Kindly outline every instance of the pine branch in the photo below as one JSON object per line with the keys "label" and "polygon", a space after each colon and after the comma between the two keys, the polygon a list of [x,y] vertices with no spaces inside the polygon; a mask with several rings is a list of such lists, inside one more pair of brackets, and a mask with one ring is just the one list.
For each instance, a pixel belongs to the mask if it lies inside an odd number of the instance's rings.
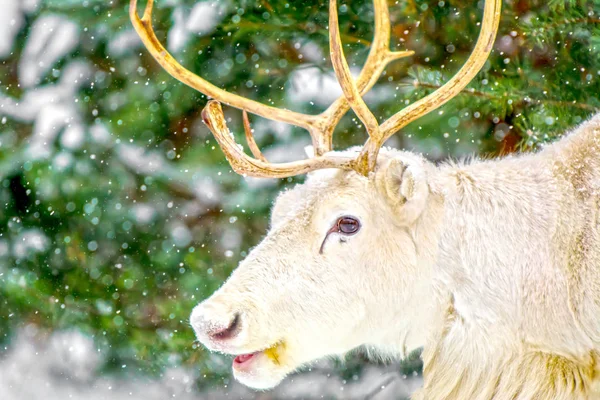
{"label": "pine branch", "polygon": [[[528,97],[515,101],[513,100],[512,106],[520,106],[530,104],[534,104],[538,105],[545,104],[562,107],[572,107],[590,111],[600,111],[600,107],[596,107],[592,105],[584,103],[569,102],[565,101],[549,99],[533,99]],[[504,95],[498,95],[476,90],[471,88],[464,88],[460,94],[483,98],[490,100],[502,101],[511,97]],[[420,87],[435,90],[439,89],[442,85],[439,85],[415,81],[412,85],[416,88]]]}

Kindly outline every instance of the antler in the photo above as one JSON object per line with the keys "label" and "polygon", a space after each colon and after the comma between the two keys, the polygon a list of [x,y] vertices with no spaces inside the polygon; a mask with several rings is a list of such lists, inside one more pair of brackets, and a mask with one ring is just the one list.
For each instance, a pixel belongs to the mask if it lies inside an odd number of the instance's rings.
{"label": "antler", "polygon": [[379,150],[385,141],[404,127],[415,120],[446,103],[463,90],[476,75],[483,66],[493,47],[499,24],[502,0],[486,0],[481,25],[480,33],[474,49],[464,65],[447,83],[434,92],[401,110],[382,124],[380,128],[380,134],[375,139],[371,134],[363,149],[361,155],[357,161],[357,168],[364,173],[374,169]]}
{"label": "antler", "polygon": [[[258,149],[252,138],[250,142],[250,147],[256,158],[249,157],[237,143],[227,127],[221,106],[218,101],[209,101],[203,110],[202,115],[204,121],[215,137],[234,171],[242,175],[258,177],[283,178],[298,175],[319,169],[329,168],[354,169],[355,160],[349,157],[329,156],[319,156],[295,162],[274,164],[267,162]],[[252,137],[248,132],[249,124],[246,129],[247,136]]]}
{"label": "antler", "polygon": [[499,23],[501,0],[486,0],[481,31],[477,42],[473,51],[465,64],[450,81],[434,92],[397,113],[380,126],[376,118],[369,109],[360,95],[359,90],[351,75],[343,53],[338,21],[336,0],[330,0],[330,50],[332,61],[336,75],[342,86],[346,98],[354,111],[366,128],[369,138],[355,164],[355,169],[364,176],[374,169],[378,153],[384,142],[403,127],[427,113],[443,105],[466,87],[479,71],[485,62],[492,49]]}
{"label": "antler", "polygon": [[[325,168],[352,169],[366,176],[374,167],[379,149],[385,140],[409,123],[426,113],[442,105],[462,90],[477,73],[487,58],[492,47],[498,26],[501,0],[486,0],[481,32],[474,50],[464,66],[448,83],[435,92],[404,109],[380,126],[375,117],[361,98],[376,82],[388,63],[400,58],[412,55],[412,51],[392,51],[389,47],[391,29],[387,0],[374,0],[375,22],[375,34],[369,55],[357,80],[353,79],[343,53],[339,30],[336,0],[330,1],[330,52],[335,72],[344,94],[322,113],[314,116],[277,108],[227,92],[215,86],[181,66],[167,51],[158,40],[153,30],[151,20],[153,0],[148,0],[142,18],[137,14],[137,0],[130,0],[130,17],[135,28],[147,49],[165,70],[177,79],[204,94],[217,100],[209,101],[202,113],[205,122],[214,135],[233,169],[240,174],[259,177],[287,177]],[[273,120],[287,123],[304,128],[310,133],[315,151],[316,157],[296,162],[273,164],[268,162],[260,151],[252,135],[247,112]],[[360,155],[355,158],[326,155],[332,148],[332,137],[335,127],[351,106],[366,127],[369,137]],[[244,125],[247,141],[254,158],[247,156],[227,128],[220,102],[244,110]]]}
{"label": "antler", "polygon": [[[363,95],[370,90],[377,81],[388,64],[393,61],[401,58],[414,55],[414,51],[393,51],[390,49],[391,25],[387,0],[374,0],[374,35],[369,54],[356,82],[360,94]],[[322,133],[322,140],[329,145],[325,148],[331,149],[331,141],[334,129],[345,113],[349,110],[350,106],[345,95],[338,99],[325,111],[318,116],[323,120]],[[337,21],[337,9],[335,9],[335,16]],[[337,22],[334,25],[339,28]]]}
{"label": "antler", "polygon": [[230,93],[215,86],[185,68],[175,60],[173,56],[165,49],[156,36],[152,26],[151,18],[154,0],[148,0],[142,18],[137,15],[137,0],[130,0],[130,18],[143,43],[150,53],[167,72],[183,83],[210,97],[237,108],[245,110],[263,117],[283,122],[311,130],[316,118],[312,116],[269,106],[259,102]]}

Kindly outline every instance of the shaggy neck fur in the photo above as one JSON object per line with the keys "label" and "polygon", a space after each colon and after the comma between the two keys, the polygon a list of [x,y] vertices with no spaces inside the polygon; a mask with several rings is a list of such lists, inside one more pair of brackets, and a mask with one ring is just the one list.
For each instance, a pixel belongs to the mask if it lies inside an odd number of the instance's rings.
{"label": "shaggy neck fur", "polygon": [[416,395],[416,399],[575,399],[600,398],[597,376],[600,366],[600,115],[561,140],[538,153],[489,161],[480,161],[467,165],[446,165],[435,170],[430,187],[442,210],[435,225],[440,228],[436,236],[434,276],[438,302],[437,322],[424,347],[424,388]]}

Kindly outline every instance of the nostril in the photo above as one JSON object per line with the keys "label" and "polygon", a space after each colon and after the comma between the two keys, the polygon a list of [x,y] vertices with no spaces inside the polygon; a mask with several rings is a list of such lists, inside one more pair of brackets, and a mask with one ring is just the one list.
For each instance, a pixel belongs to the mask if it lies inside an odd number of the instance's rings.
{"label": "nostril", "polygon": [[234,317],[231,321],[228,327],[219,331],[211,333],[211,338],[219,340],[229,339],[235,336],[239,333],[241,322],[241,318],[239,313],[236,313]]}
{"label": "nostril", "polygon": [[243,329],[243,316],[241,312],[234,313],[222,303],[218,302],[213,302],[209,303],[205,302],[193,308],[190,318],[190,322],[199,340],[204,343],[210,343],[221,342],[236,337]]}

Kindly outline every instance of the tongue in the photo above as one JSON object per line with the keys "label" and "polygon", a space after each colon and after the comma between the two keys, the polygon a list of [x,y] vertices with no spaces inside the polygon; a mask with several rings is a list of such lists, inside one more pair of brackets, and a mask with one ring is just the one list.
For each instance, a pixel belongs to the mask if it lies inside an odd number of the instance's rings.
{"label": "tongue", "polygon": [[235,357],[234,362],[235,363],[240,364],[244,363],[253,358],[256,353],[251,353],[253,354],[242,354]]}

